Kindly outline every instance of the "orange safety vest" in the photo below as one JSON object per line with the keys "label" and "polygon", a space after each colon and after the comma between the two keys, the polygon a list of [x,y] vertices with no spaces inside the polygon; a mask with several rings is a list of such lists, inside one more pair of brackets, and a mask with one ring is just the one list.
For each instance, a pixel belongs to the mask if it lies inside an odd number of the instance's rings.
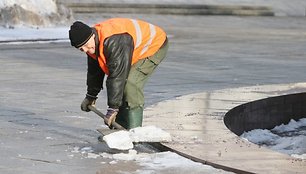
{"label": "orange safety vest", "polygon": [[[101,23],[95,25],[94,27],[97,31],[100,43],[98,61],[101,68],[107,75],[109,75],[109,71],[106,63],[106,59],[103,53],[103,45],[105,39],[111,36],[116,34],[127,33],[131,35],[133,39],[134,43],[134,50],[132,58],[132,65],[141,59],[151,56],[156,53],[163,44],[166,39],[166,33],[159,27],[143,21],[139,20],[123,18],[114,18],[105,21]],[[89,54],[92,58],[96,59],[97,56]]]}

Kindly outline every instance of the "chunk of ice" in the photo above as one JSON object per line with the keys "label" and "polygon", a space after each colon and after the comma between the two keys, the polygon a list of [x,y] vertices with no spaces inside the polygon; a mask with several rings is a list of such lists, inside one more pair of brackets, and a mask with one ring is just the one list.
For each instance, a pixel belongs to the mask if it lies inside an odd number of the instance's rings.
{"label": "chunk of ice", "polygon": [[107,135],[103,137],[103,139],[107,144],[110,148],[122,150],[126,150],[134,148],[133,147],[133,142],[167,142],[171,141],[171,135],[167,132],[155,126],[147,126],[145,127],[140,127],[134,128],[128,131],[123,130],[112,133]]}
{"label": "chunk of ice", "polygon": [[130,132],[130,136],[133,142],[170,142],[171,140],[171,134],[155,126],[147,126],[145,127],[140,127],[134,128],[129,131]]}
{"label": "chunk of ice", "polygon": [[133,148],[133,144],[132,140],[129,135],[129,132],[124,130],[122,130],[104,136],[103,139],[107,144],[110,148],[122,150],[126,150],[131,149]]}

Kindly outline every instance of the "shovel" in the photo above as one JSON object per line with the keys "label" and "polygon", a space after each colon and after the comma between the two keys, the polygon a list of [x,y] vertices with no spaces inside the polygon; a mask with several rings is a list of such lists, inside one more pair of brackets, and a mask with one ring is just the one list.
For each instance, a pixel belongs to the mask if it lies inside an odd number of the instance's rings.
{"label": "shovel", "polygon": [[[113,148],[122,150],[126,150],[132,148],[133,148],[133,143],[142,142],[167,142],[171,141],[171,135],[168,133],[160,129],[153,126],[140,127],[134,128],[130,130],[129,131],[116,122],[114,120],[111,125],[116,129],[97,129],[97,131],[103,135],[98,138],[100,142],[101,141],[105,141],[110,148]],[[88,108],[102,118],[106,122],[109,120],[106,116],[93,106],[89,105]]]}
{"label": "shovel", "polygon": [[[111,125],[112,126],[116,129],[106,129],[108,128],[102,129],[98,129],[96,130],[104,136],[117,131],[122,130],[127,130],[119,124],[117,122],[113,121]],[[92,111],[94,112],[99,116],[106,122],[108,122],[108,118],[101,112],[95,107],[91,105],[89,105],[88,108]]]}

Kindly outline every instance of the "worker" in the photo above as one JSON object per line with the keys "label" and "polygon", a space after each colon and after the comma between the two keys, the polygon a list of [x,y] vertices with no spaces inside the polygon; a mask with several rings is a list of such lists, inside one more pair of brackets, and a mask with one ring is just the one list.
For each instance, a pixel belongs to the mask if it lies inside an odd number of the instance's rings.
{"label": "worker", "polygon": [[106,83],[108,108],[105,114],[109,121],[104,123],[111,128],[112,122],[115,121],[125,128],[129,129],[142,126],[144,103],[144,86],[150,76],[155,69],[165,57],[168,49],[168,40],[165,32],[160,27],[141,20],[122,18],[112,18],[97,24],[91,27],[80,21],[75,21],[70,27],[69,34],[69,38],[72,46],[87,54],[87,92],[85,97],[81,104],[81,110],[89,112],[89,105],[95,105],[99,93],[102,88],[105,75],[107,76]]}

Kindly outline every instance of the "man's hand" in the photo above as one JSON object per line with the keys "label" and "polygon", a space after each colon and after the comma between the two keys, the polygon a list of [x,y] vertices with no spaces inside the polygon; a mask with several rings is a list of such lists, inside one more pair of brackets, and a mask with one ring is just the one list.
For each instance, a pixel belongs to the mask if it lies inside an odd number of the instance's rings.
{"label": "man's hand", "polygon": [[107,111],[106,116],[108,120],[109,121],[104,123],[110,127],[113,121],[115,121],[117,115],[119,111],[119,109],[108,108]]}
{"label": "man's hand", "polygon": [[87,107],[90,105],[95,106],[96,99],[87,97],[84,97],[86,98],[82,101],[81,106],[81,110],[87,112],[88,112],[91,110]]}

